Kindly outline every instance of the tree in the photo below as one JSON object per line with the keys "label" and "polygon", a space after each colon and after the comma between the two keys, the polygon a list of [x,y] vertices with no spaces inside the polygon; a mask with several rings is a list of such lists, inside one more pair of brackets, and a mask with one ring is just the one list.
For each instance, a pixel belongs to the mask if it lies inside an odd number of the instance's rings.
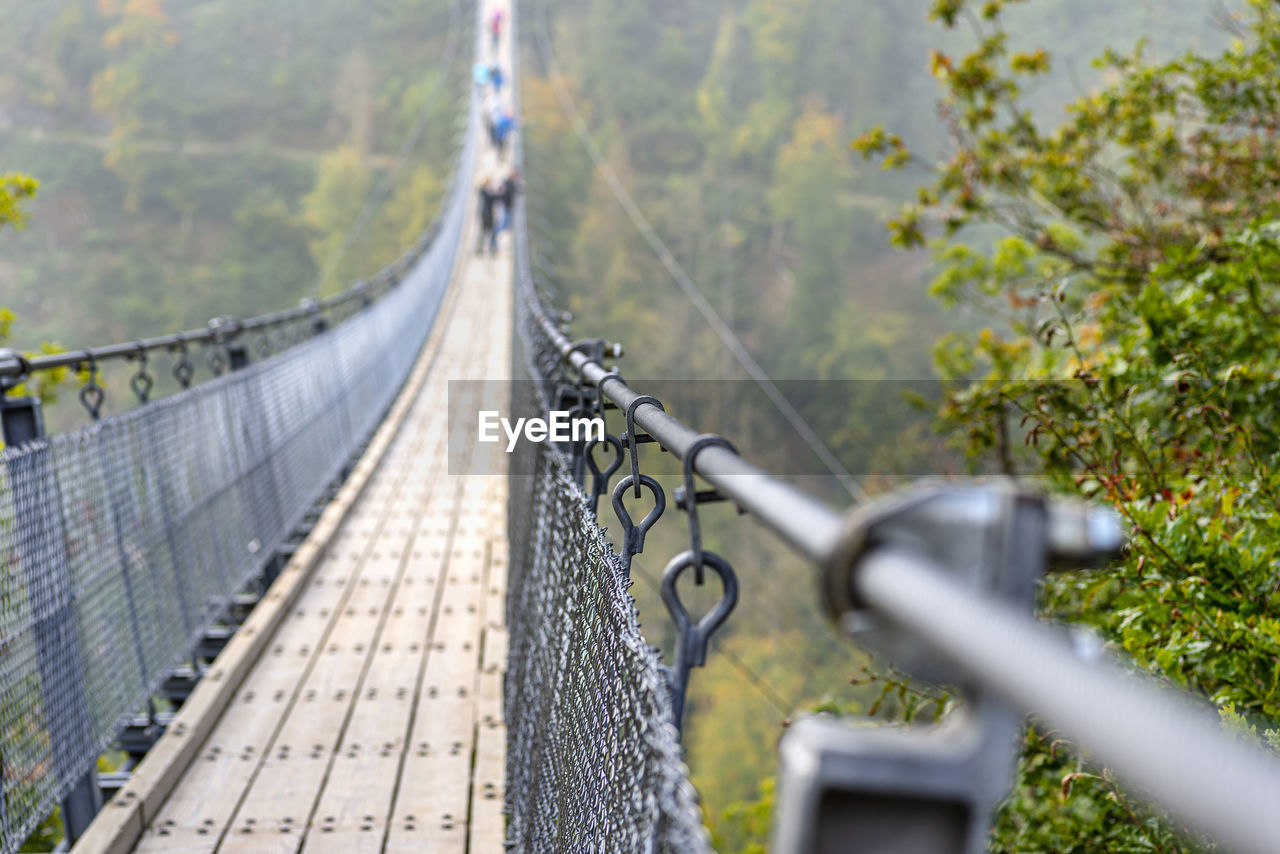
{"label": "tree", "polygon": [[[313,188],[302,200],[303,218],[311,233],[309,248],[315,266],[326,274],[327,279],[336,276],[339,282],[345,282],[368,270],[345,254],[347,239],[372,182],[370,171],[355,148],[344,146],[321,158]],[[336,268],[328,269],[337,260]]]}
{"label": "tree", "polygon": [[[1000,18],[1008,0],[937,0],[931,14],[949,29],[965,24],[976,33],[977,47],[964,56],[931,55],[953,144],[932,181],[891,226],[894,242],[908,248],[932,242],[942,267],[932,290],[947,306],[973,306],[988,320],[984,329],[940,341],[936,362],[951,383],[940,423],[982,465],[1012,474],[1043,473],[1056,488],[1110,503],[1129,524],[1133,537],[1127,557],[1107,571],[1046,581],[1042,609],[1053,618],[1087,622],[1137,663],[1217,704],[1227,725],[1279,746],[1280,692],[1273,674],[1280,647],[1273,565],[1280,554],[1280,437],[1275,400],[1279,306],[1273,286],[1280,264],[1277,188],[1280,184],[1280,6],[1251,0],[1248,16],[1224,21],[1238,35],[1235,46],[1216,57],[1189,54],[1157,63],[1136,50],[1103,55],[1100,65],[1114,82],[1071,103],[1061,124],[1051,126],[1027,107],[1023,92],[1051,68],[1047,51],[1012,52]],[[1082,760],[1038,725],[1030,726],[1013,795],[1000,814],[992,845],[996,851],[1183,850],[1200,847],[1167,819],[1125,796],[1107,770]],[[891,168],[919,161],[901,138],[877,127],[853,143]]]}
{"label": "tree", "polygon": [[772,221],[788,227],[798,255],[794,291],[788,298],[790,328],[815,333],[825,328],[835,307],[845,295],[834,285],[840,281],[847,250],[844,236],[851,228],[851,211],[842,204],[841,195],[848,190],[852,176],[838,118],[808,105],[792,124],[791,137],[778,151],[774,181],[770,194]]}

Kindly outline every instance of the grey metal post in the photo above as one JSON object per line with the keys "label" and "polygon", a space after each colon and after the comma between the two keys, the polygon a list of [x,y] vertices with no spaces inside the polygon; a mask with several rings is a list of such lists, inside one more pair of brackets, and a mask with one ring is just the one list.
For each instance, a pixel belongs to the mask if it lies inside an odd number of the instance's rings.
{"label": "grey metal post", "polygon": [[226,346],[229,362],[229,370],[234,371],[241,370],[248,366],[250,360],[248,347],[244,342],[238,341],[228,342]]}
{"label": "grey metal post", "polygon": [[964,687],[967,701],[964,711],[938,726],[883,730],[822,719],[801,719],[782,740],[774,849],[781,854],[834,854],[850,850],[890,851],[908,854],[979,854],[986,849],[990,814],[1009,786],[1020,723],[1019,715],[980,685],[965,681],[907,634],[872,614],[854,594],[843,569],[868,550],[901,543],[931,555],[974,588],[1030,613],[1036,585],[1052,552],[1049,527],[1055,509],[1042,497],[1011,489],[955,487],[916,490],[867,508],[850,526],[834,570],[825,577],[828,608],[841,627],[915,676]]}
{"label": "grey metal post", "polygon": [[95,755],[72,587],[60,517],[52,518],[41,505],[40,498],[57,494],[57,484],[44,435],[40,400],[32,397],[9,398],[0,393],[0,415],[5,443],[11,446],[32,445],[26,456],[9,462],[9,477],[16,514],[15,523],[19,539],[19,561],[29,602],[50,604],[42,616],[33,613],[31,626],[37,652],[45,720],[50,734],[51,752],[58,781],[74,781],[61,801],[65,834],[71,844],[82,835],[103,803],[95,765],[83,767],[84,756]]}

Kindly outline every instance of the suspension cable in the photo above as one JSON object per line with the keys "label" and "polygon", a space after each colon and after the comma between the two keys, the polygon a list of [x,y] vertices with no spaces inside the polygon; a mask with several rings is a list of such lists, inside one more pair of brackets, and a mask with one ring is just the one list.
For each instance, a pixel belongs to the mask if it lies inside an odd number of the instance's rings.
{"label": "suspension cable", "polygon": [[860,502],[868,499],[867,493],[791,403],[710,303],[667,247],[628,191],[592,136],[571,95],[559,78],[559,65],[550,47],[546,21],[549,5],[543,0],[538,23],[532,28],[539,55],[558,100],[592,161],[610,188],[615,198],[653,253],[721,341],[811,450],[851,496]]}

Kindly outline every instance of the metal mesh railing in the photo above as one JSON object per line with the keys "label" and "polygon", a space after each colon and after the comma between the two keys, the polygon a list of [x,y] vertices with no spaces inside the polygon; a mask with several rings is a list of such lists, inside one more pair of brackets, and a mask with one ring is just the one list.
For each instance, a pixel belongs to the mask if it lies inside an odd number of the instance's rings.
{"label": "metal mesh railing", "polygon": [[[693,786],[689,782],[657,653],[643,638],[621,563],[587,505],[588,498],[569,474],[567,458],[551,443],[521,443],[512,459],[510,534],[512,561],[507,610],[511,642],[506,685],[506,709],[509,732],[507,770],[508,839],[519,852],[676,852],[692,854],[711,851]],[[546,392],[560,361],[524,302],[524,289],[531,287],[522,204],[516,216],[517,289],[515,358],[512,408],[516,417],[543,414],[550,408]]]}
{"label": "metal mesh railing", "polygon": [[163,400],[96,423],[82,431],[0,450],[0,810],[0,852],[13,852],[114,738],[128,715],[144,707],[167,670],[187,656],[203,630],[222,614],[232,594],[259,571],[377,425],[401,386],[432,326],[454,264],[468,196],[474,153],[475,107],[473,103],[452,189],[445,199],[433,241],[395,289],[346,322],[270,358]]}

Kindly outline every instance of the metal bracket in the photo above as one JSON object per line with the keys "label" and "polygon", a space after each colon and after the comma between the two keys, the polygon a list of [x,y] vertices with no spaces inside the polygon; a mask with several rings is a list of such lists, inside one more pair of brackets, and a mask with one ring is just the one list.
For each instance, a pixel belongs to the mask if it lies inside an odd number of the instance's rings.
{"label": "metal bracket", "polygon": [[[830,854],[847,851],[850,838],[868,850],[915,854],[980,854],[985,850],[991,812],[1009,788],[1021,718],[987,693],[970,690],[961,709],[938,726],[923,728],[857,727],[829,719],[803,719],[789,729],[780,746],[781,766],[773,851],[779,854]],[[862,560],[882,549],[911,550],[972,586],[1031,610],[1037,582],[1050,563],[1084,564],[1113,555],[1123,544],[1122,532],[1109,514],[1078,502],[1057,502],[1006,484],[962,485],[948,484],[915,487],[851,514],[839,545],[824,570],[823,589],[826,608],[837,625],[861,644],[880,651],[915,677],[963,686],[963,678],[901,630],[882,621],[857,597],[856,579]]]}
{"label": "metal bracket", "polygon": [[635,497],[639,498],[641,481],[638,465],[638,444],[653,443],[657,440],[650,435],[637,435],[635,429],[635,409],[642,404],[653,404],[665,413],[665,408],[661,402],[651,396],[643,395],[636,398],[628,405],[625,412],[626,424],[626,430],[620,438],[622,445],[628,449],[631,469],[630,482],[633,486]]}
{"label": "metal bracket", "polygon": [[1048,567],[1069,568],[1092,565],[1115,556],[1124,543],[1124,534],[1110,513],[1077,501],[1053,500],[1006,483],[968,485],[925,483],[870,505],[850,517],[839,544],[823,575],[823,599],[830,618],[855,640],[881,652],[913,675],[939,682],[954,682],[957,676],[919,652],[915,643],[875,618],[858,600],[854,582],[860,560],[876,548],[905,547],[946,568],[969,586],[1031,610],[1037,583]]}
{"label": "metal bracket", "polygon": [[700,587],[704,582],[704,553],[702,547],[701,529],[697,511],[699,500],[694,484],[694,469],[697,455],[708,446],[716,446],[724,448],[736,454],[737,450],[727,439],[713,434],[704,434],[695,439],[686,451],[683,462],[683,487],[677,499],[687,514],[690,539],[690,546],[695,574],[695,583]]}
{"label": "metal bracket", "polygon": [[28,442],[44,436],[44,429],[41,400],[34,396],[10,397],[0,392],[0,430],[2,430],[3,444],[12,447],[18,447]]}
{"label": "metal bracket", "polygon": [[[624,457],[624,452],[620,440],[614,435],[606,433],[603,442],[594,439],[587,444],[584,453],[587,468],[592,474],[592,484],[590,496],[591,511],[593,516],[598,515],[598,498],[607,491],[609,481],[614,473],[620,468]],[[614,449],[614,456],[602,471],[595,460],[594,454],[595,447],[605,445]]]}

